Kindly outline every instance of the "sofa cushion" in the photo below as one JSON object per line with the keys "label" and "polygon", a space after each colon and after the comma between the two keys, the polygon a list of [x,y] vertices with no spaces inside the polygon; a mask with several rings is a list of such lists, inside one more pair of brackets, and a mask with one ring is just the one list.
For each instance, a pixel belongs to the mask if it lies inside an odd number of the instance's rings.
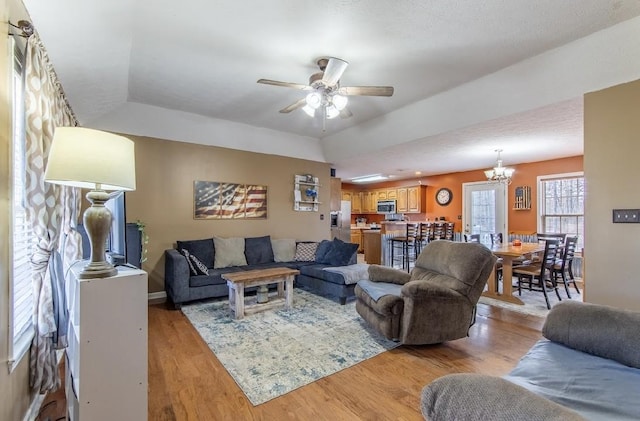
{"label": "sofa cushion", "polygon": [[322,280],[328,282],[341,285],[345,285],[345,281],[343,275],[339,273],[322,270],[330,265],[318,264],[314,263],[312,264],[306,265],[299,268],[301,274],[311,277],[317,278]]}
{"label": "sofa cushion", "polygon": [[294,261],[296,249],[296,243],[294,239],[275,239],[271,238],[271,243],[275,262],[289,262]]}
{"label": "sofa cushion", "polygon": [[214,242],[212,238],[197,240],[177,241],[177,245],[176,249],[179,251],[186,250],[209,268],[214,267]]}
{"label": "sofa cushion", "polygon": [[547,316],[542,330],[543,336],[550,340],[593,355],[611,359],[631,367],[640,368],[640,327],[640,313],[608,306],[570,301],[562,301],[553,307]]}
{"label": "sofa cushion", "polygon": [[315,261],[318,263],[325,263],[324,259],[327,253],[332,250],[334,243],[333,241],[327,240],[322,240],[318,245],[315,256]]}
{"label": "sofa cushion", "polygon": [[318,244],[317,242],[298,242],[296,245],[296,252],[294,258],[295,261],[315,261],[315,257]]}
{"label": "sofa cushion", "polygon": [[214,258],[214,269],[236,266],[246,266],[247,262],[244,251],[245,247],[245,239],[236,237],[228,238],[214,237],[213,240],[216,252]]}
{"label": "sofa cushion", "polygon": [[249,265],[264,263],[274,262],[274,256],[270,236],[263,236],[261,237],[257,237],[245,238],[245,244],[244,251],[247,263]]}
{"label": "sofa cushion", "polygon": [[347,266],[351,260],[352,262],[352,257],[357,254],[358,244],[350,243],[346,243],[337,239],[332,242],[332,246],[323,258],[323,260],[317,262],[333,266]]}
{"label": "sofa cushion", "polygon": [[199,260],[196,256],[189,253],[186,249],[179,250],[186,259],[190,270],[190,275],[208,275],[208,269],[206,265]]}

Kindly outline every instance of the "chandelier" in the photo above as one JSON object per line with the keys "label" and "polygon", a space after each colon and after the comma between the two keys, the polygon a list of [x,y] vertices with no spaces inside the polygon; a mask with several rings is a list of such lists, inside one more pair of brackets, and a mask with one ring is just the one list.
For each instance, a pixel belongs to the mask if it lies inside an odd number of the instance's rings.
{"label": "chandelier", "polygon": [[340,115],[340,112],[346,107],[348,100],[346,96],[340,95],[334,92],[327,92],[316,90],[306,95],[306,105],[301,109],[311,117],[315,116],[318,110],[323,113],[322,116],[328,119],[332,119]]}
{"label": "chandelier", "polygon": [[494,151],[498,153],[497,160],[497,165],[493,169],[485,170],[484,172],[486,176],[488,181],[499,182],[503,182],[507,184],[511,184],[511,179],[515,169],[507,168],[502,166],[502,160],[500,154],[502,151],[502,149],[498,149]]}

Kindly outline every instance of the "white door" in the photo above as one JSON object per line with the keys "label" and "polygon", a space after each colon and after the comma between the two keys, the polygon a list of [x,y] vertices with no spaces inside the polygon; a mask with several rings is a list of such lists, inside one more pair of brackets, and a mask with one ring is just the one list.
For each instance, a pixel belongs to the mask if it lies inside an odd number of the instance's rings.
{"label": "white door", "polygon": [[474,183],[463,183],[463,197],[462,234],[480,234],[481,243],[491,245],[490,233],[502,233],[505,242],[508,238],[507,225],[507,189],[505,183],[476,182]]}

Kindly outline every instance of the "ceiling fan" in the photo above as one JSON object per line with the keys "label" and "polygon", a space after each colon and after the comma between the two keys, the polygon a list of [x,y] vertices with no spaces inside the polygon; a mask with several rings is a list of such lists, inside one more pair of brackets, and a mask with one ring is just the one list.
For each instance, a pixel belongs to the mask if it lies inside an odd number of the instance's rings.
{"label": "ceiling fan", "polygon": [[282,113],[289,113],[300,108],[313,118],[319,110],[324,118],[332,119],[338,116],[342,118],[348,118],[353,115],[346,107],[348,96],[392,96],[395,88],[388,86],[362,86],[344,87],[340,86],[340,79],[349,63],[339,58],[329,57],[316,60],[320,71],[310,76],[308,85],[265,79],[259,79],[256,83],[293,88],[309,92],[305,97],[278,111]]}

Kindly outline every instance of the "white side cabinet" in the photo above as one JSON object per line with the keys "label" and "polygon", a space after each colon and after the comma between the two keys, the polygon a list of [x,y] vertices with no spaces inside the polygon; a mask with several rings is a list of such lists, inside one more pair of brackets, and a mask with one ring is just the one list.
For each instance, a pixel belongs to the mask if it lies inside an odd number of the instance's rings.
{"label": "white side cabinet", "polygon": [[148,294],[147,273],[141,270],[118,266],[118,275],[109,278],[79,279],[77,275],[85,264],[79,262],[70,270],[67,282],[67,303],[70,321],[68,335],[69,343],[66,360],[65,384],[69,421],[81,420],[96,421],[105,420],[147,420],[148,360]]}

